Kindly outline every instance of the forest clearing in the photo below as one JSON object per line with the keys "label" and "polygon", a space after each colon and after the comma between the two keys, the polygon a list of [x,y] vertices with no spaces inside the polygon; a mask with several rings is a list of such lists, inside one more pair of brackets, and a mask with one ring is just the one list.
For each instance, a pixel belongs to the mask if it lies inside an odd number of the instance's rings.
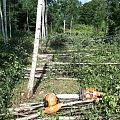
{"label": "forest clearing", "polygon": [[[33,107],[32,105],[29,106],[32,112],[28,114],[28,112],[22,111],[18,113],[18,116],[22,116],[23,118],[32,114],[38,113],[41,114],[37,116],[37,119],[52,119],[50,120],[57,119],[68,119],[68,117],[72,117],[71,119],[111,119],[119,119],[120,101],[119,103],[120,93],[120,85],[119,81],[120,73],[119,68],[120,70],[119,47],[119,43],[114,41],[113,43],[104,43],[105,38],[100,36],[80,35],[76,36],[76,35],[71,36],[62,34],[58,34],[47,43],[48,45],[44,44],[42,49],[39,49],[39,55],[37,63],[35,78],[34,89],[34,93],[32,98],[28,99],[25,98],[24,95],[27,87],[30,70],[29,65],[26,69],[27,73],[26,71],[25,77],[20,84],[16,86],[13,90],[14,97],[11,101],[12,103],[12,107],[14,108],[18,107],[23,104],[27,105],[28,104],[33,103]],[[60,109],[57,113],[50,115],[42,115],[41,110],[45,107],[41,107],[43,99],[47,93],[64,94],[75,94],[79,93],[79,86],[86,88],[92,87],[106,94],[99,103],[98,101],[90,103],[73,105],[70,107],[64,107]],[[69,99],[69,100],[63,102],[69,102],[76,101],[76,99],[74,100]],[[37,110],[32,110],[35,106]],[[96,39],[97,36],[97,41]]]}
{"label": "forest clearing", "polygon": [[73,120],[120,120],[120,0],[93,0],[83,3],[83,0],[9,0],[2,0],[0,3],[0,14],[1,21],[0,32],[0,119],[3,120]]}

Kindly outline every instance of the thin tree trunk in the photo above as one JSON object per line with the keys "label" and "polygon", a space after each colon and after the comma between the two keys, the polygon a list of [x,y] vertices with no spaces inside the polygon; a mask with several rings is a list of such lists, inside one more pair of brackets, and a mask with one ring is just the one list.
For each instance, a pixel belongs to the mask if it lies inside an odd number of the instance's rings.
{"label": "thin tree trunk", "polygon": [[47,23],[47,0],[46,0],[45,7],[46,5],[45,14],[45,28],[46,38],[48,36],[48,32]]}
{"label": "thin tree trunk", "polygon": [[70,36],[72,32],[72,21],[71,19],[70,28]]}
{"label": "thin tree trunk", "polygon": [[5,36],[4,26],[3,21],[3,17],[1,7],[1,1],[0,4],[0,13],[2,26],[2,32],[4,40],[4,43],[6,43]]}
{"label": "thin tree trunk", "polygon": [[27,0],[26,0],[26,4],[27,14],[27,29],[29,32],[29,16],[28,9],[28,5]]}
{"label": "thin tree trunk", "polygon": [[45,4],[44,0],[41,1],[43,1],[42,14],[42,42],[44,42],[45,38]]}
{"label": "thin tree trunk", "polygon": [[65,22],[66,22],[64,18],[64,34],[65,32]]}
{"label": "thin tree trunk", "polygon": [[29,32],[29,20],[28,13],[28,9],[27,11],[27,29]]}
{"label": "thin tree trunk", "polygon": [[51,23],[51,34],[52,32],[52,21]]}
{"label": "thin tree trunk", "polygon": [[5,43],[9,42],[8,41],[7,30],[7,23],[6,10],[6,0],[3,0],[3,6],[4,16],[4,20],[5,32]]}
{"label": "thin tree trunk", "polygon": [[30,78],[28,83],[26,97],[28,98],[32,97],[33,93],[34,81],[35,72],[37,61],[38,52],[39,44],[40,35],[41,33],[40,34],[41,30],[41,16],[42,4],[42,0],[38,0],[37,13],[36,28],[35,35],[34,48],[33,52],[32,65],[31,69]]}
{"label": "thin tree trunk", "polygon": [[9,5],[9,25],[10,35],[10,39],[11,37],[11,21],[10,8],[10,3]]}

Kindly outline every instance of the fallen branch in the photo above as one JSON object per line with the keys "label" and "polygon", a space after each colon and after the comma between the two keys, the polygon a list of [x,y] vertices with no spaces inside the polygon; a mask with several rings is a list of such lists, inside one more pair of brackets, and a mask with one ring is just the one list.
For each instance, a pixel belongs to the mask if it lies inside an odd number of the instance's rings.
{"label": "fallen branch", "polygon": [[81,119],[81,116],[61,116],[60,115],[59,120],[77,120]]}
{"label": "fallen branch", "polygon": [[41,107],[43,107],[43,105],[39,104],[41,105],[31,106],[27,106],[16,108],[8,108],[8,111],[10,112],[17,111],[15,112],[20,112],[25,111],[23,112],[30,111],[37,109]]}
{"label": "fallen branch", "polygon": [[[0,114],[0,116],[12,115],[19,116],[28,116],[22,113],[14,112],[10,112],[8,113]],[[29,113],[28,112],[28,114],[29,114]]]}
{"label": "fallen branch", "polygon": [[36,103],[26,103],[20,104],[21,107],[28,106],[38,105],[38,104],[42,106],[43,106],[43,102],[40,102]]}
{"label": "fallen branch", "polygon": [[67,65],[71,64],[76,65],[120,65],[120,63],[110,63],[112,62],[104,63],[77,63],[63,62],[50,62],[46,64],[50,66],[51,65]]}
{"label": "fallen branch", "polygon": [[40,114],[36,113],[25,117],[15,119],[18,120],[30,120],[38,117],[39,115]]}
{"label": "fallen branch", "polygon": [[62,107],[67,106],[71,106],[76,104],[87,103],[93,102],[95,100],[87,100],[85,101],[78,101],[66,103],[63,104]]}
{"label": "fallen branch", "polygon": [[[81,114],[80,116],[61,116],[60,115],[59,120],[76,120],[81,118]],[[15,119],[17,120],[30,120],[38,117],[40,115],[38,114],[34,114],[27,117],[19,118]],[[50,117],[46,117],[44,118],[40,118],[36,120],[48,120],[49,118]],[[84,118],[85,118],[85,117],[84,116]]]}
{"label": "fallen branch", "polygon": [[[15,119],[18,120],[28,120],[33,119],[38,117],[39,115],[40,114],[36,113],[30,115],[26,115],[30,113],[28,111],[27,114],[23,112],[27,111],[26,110],[27,107],[27,110],[31,111],[40,107],[41,107],[41,104],[36,106],[29,106],[29,105],[33,105],[36,103],[27,103],[26,106],[27,104],[26,108],[25,106],[24,107],[16,108],[14,108],[8,110],[12,112],[14,109],[15,112],[19,112],[14,114],[17,115],[26,116],[24,117]],[[78,101],[66,103],[63,104],[62,107],[71,106],[78,104],[85,103],[93,102],[93,100],[89,100],[85,101]],[[24,104],[21,104],[23,105],[21,106],[26,105]],[[75,108],[79,108],[77,107],[72,107]],[[22,112],[24,113],[19,113]]]}

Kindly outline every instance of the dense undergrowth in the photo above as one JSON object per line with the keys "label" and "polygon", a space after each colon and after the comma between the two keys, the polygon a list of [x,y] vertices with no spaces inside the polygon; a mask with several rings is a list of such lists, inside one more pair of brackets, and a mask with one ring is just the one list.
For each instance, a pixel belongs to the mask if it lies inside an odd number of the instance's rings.
{"label": "dense undergrowth", "polygon": [[[55,75],[51,74],[50,76],[56,77],[60,75],[65,77],[78,78],[78,85],[79,85],[85,88],[92,87],[96,88],[99,91],[101,91],[105,93],[105,95],[102,100],[103,101],[97,101],[86,109],[82,111],[83,114],[87,116],[88,119],[95,120],[102,119],[109,120],[107,119],[114,120],[120,119],[120,63],[119,55],[120,49],[120,41],[119,36],[102,36],[96,35],[98,36],[92,35],[83,35],[79,36],[76,36],[68,38],[65,37],[64,41],[62,40],[63,43],[68,41],[70,45],[64,45],[64,53],[60,50],[56,52],[59,54],[55,54],[54,59],[55,62],[59,62],[68,63],[70,64],[60,65],[56,65],[53,67],[57,69],[54,71]],[[76,51],[71,51],[69,52],[66,50],[71,49]],[[57,43],[56,38],[54,41],[57,47]],[[68,56],[64,56],[65,53]],[[62,69],[60,72],[60,68]],[[78,64],[81,63],[83,64]]]}
{"label": "dense undergrowth", "polygon": [[[9,40],[9,43],[5,45],[2,39],[0,41],[0,119],[9,119],[13,116],[9,115],[9,114],[6,108],[10,107],[11,105],[10,100],[14,95],[10,92],[17,86],[15,85],[20,84],[24,76],[25,72],[24,67],[29,63],[28,58],[28,57],[32,49],[32,39],[31,41],[29,37],[29,39],[24,36],[20,36],[22,37],[18,39],[18,37],[13,37],[13,38]],[[6,115],[3,113],[7,113]],[[31,50],[30,49],[31,47]]]}

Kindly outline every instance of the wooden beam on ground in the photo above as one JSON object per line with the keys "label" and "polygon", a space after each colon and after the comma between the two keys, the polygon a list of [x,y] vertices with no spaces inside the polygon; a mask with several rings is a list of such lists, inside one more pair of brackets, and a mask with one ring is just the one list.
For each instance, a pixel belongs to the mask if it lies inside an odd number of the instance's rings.
{"label": "wooden beam on ground", "polygon": [[120,65],[120,63],[110,63],[112,62],[104,63],[77,63],[63,62],[49,62],[46,64],[50,66],[51,65],[70,65],[68,64],[77,65]]}
{"label": "wooden beam on ground", "polygon": [[[35,113],[33,114],[27,114],[29,115],[25,114],[27,115],[24,114],[25,117],[16,118],[16,120],[29,120],[34,119],[40,117],[39,113]],[[77,101],[65,103],[60,107],[64,107],[63,108],[67,106],[72,106],[78,104],[89,103],[95,101],[93,100],[89,100],[85,101]],[[37,108],[41,107],[41,105],[32,106],[24,106],[25,104],[23,106],[25,107],[22,107],[22,110],[21,109],[21,107],[16,109],[12,109],[12,108],[8,110],[13,111],[14,110],[16,112],[20,113],[20,111],[27,109],[26,108],[30,110],[31,111]],[[46,120],[46,118],[44,117],[42,118],[40,119],[42,120]],[[35,104],[36,103],[32,103],[31,105]],[[28,105],[28,104],[27,103],[27,105]],[[65,119],[64,118],[64,120],[65,120]]]}
{"label": "wooden beam on ground", "polygon": [[77,101],[65,103],[60,107],[68,106],[72,106],[78,104],[89,103],[95,101],[93,100],[87,100],[83,101],[79,100],[81,101]]}
{"label": "wooden beam on ground", "polygon": [[[60,77],[56,78],[50,78],[50,79],[63,80],[73,80],[77,81],[78,80],[79,81],[81,79],[75,78],[69,78],[63,77]],[[44,76],[44,78],[45,78],[45,77]]]}
{"label": "wooden beam on ground", "polygon": [[[40,73],[39,74],[35,74],[34,78],[35,77],[36,78],[40,78],[42,76],[48,76],[46,74]],[[30,74],[25,74],[24,78],[29,78],[30,76]]]}
{"label": "wooden beam on ground", "polygon": [[38,102],[34,103],[26,103],[20,104],[20,107],[29,106],[34,106],[32,105],[36,106],[34,105],[39,105],[43,106],[43,102]]}
{"label": "wooden beam on ground", "polygon": [[18,118],[15,120],[29,120],[37,118],[39,115],[38,113],[34,113],[36,114],[32,114],[25,117]]}
{"label": "wooden beam on ground", "polygon": [[80,120],[81,119],[81,115],[79,116],[59,116],[59,120]]}

